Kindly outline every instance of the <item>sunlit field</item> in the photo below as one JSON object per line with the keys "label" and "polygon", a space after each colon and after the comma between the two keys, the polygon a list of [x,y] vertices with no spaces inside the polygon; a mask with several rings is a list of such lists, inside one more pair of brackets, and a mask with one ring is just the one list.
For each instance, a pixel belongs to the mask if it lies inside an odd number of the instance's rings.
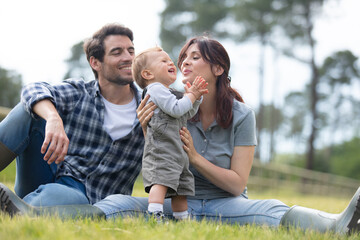
{"label": "sunlit field", "polygon": [[[7,240],[32,239],[64,239],[68,240],[77,239],[161,239],[194,239],[198,240],[203,239],[262,239],[266,240],[293,239],[359,239],[360,235],[342,236],[332,233],[328,233],[324,234],[311,231],[304,232],[297,229],[273,228],[262,226],[254,226],[250,225],[242,226],[222,224],[211,222],[197,222],[192,220],[181,222],[174,222],[170,221],[164,224],[158,224],[151,220],[148,221],[142,217],[134,218],[119,218],[115,220],[104,220],[76,219],[62,220],[56,217],[38,217],[34,218],[23,216],[18,216],[12,218],[5,214],[0,214],[0,240]],[[276,198],[289,205],[299,205],[336,213],[342,211],[347,205],[350,199],[344,198],[309,196],[304,196],[298,193],[290,191],[284,192],[274,191],[268,190],[264,192],[252,192],[250,188],[249,193],[249,198],[258,199]],[[0,181],[13,188],[15,164],[13,164],[0,174]],[[147,196],[143,189],[141,179],[136,182],[133,195],[138,196]]]}

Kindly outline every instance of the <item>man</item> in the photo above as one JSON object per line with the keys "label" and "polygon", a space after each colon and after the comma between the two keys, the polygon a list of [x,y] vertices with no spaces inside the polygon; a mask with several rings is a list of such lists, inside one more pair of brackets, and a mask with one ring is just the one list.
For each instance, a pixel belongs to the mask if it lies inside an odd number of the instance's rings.
{"label": "man", "polygon": [[[43,206],[81,204],[92,204],[111,194],[117,193],[131,195],[134,182],[140,171],[143,146],[144,142],[142,130],[136,115],[136,108],[142,99],[133,82],[131,71],[131,65],[134,55],[133,34],[131,30],[119,24],[110,24],[103,27],[84,43],[84,50],[90,65],[95,75],[96,80],[85,82],[81,79],[69,79],[57,85],[52,85],[45,83],[33,83],[26,86],[22,92],[21,101],[0,124],[0,172],[16,157],[17,165],[17,172],[15,186],[15,193],[27,203],[34,206]],[[11,211],[7,205],[9,190],[2,184],[0,188],[1,208],[5,211]]]}

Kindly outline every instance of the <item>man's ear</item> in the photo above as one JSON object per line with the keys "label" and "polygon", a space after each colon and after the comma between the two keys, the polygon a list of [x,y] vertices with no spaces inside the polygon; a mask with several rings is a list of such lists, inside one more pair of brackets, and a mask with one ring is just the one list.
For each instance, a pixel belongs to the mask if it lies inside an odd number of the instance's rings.
{"label": "man's ear", "polygon": [[214,66],[213,67],[213,74],[214,72],[215,76],[219,76],[223,74],[224,70],[223,67],[219,66],[221,65],[216,65]]}
{"label": "man's ear", "polygon": [[145,69],[141,71],[141,75],[144,79],[149,80],[153,79],[154,77],[153,73],[149,70],[147,69]]}
{"label": "man's ear", "polygon": [[101,66],[101,65],[100,61],[93,56],[91,56],[89,60],[89,65],[90,63],[91,68],[98,72],[100,70]]}

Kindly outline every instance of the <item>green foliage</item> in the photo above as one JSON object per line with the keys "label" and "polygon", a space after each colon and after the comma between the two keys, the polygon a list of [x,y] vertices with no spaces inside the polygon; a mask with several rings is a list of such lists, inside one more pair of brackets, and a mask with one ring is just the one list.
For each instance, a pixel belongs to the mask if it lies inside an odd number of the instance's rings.
{"label": "green foliage", "polygon": [[264,114],[263,115],[263,120],[264,124],[263,128],[269,132],[274,131],[274,132],[278,130],[280,130],[279,129],[283,123],[284,118],[283,113],[281,109],[277,108],[272,104],[268,104],[270,105],[265,105],[263,106],[263,110]]}
{"label": "green foliage", "polygon": [[307,94],[306,92],[302,92],[298,91],[296,92],[291,92],[285,97],[285,101],[286,103],[284,107],[285,120],[288,127],[287,137],[301,137],[303,133],[303,129],[306,124],[305,125],[306,119],[306,115],[308,114],[309,110],[309,105],[308,101]]}
{"label": "green foliage", "polygon": [[317,15],[321,12],[323,4],[327,1],[325,0],[283,0],[279,1],[274,1],[277,7],[282,9],[280,17],[278,23],[283,33],[292,40],[289,47],[287,50],[292,53],[292,49],[294,49],[294,44],[307,46],[312,45],[313,38],[312,33],[315,19]]}
{"label": "green foliage", "polygon": [[281,164],[289,165],[299,167],[304,168],[305,164],[305,156],[302,154],[298,154],[284,153],[282,154],[277,154],[275,160],[274,158],[274,162]]}
{"label": "green foliage", "polygon": [[228,12],[228,6],[223,1],[211,0],[186,0],[182,1],[174,0],[166,0],[166,6],[164,10],[161,14],[161,29],[160,36],[162,48],[170,54],[171,58],[176,59],[181,47],[189,37],[192,37],[203,34],[205,32],[211,32],[212,34],[221,33],[216,28],[216,24],[220,21],[225,18]]}
{"label": "green foliage", "polygon": [[[360,68],[357,62],[357,57],[351,52],[346,50],[337,52],[325,59],[319,70],[318,98],[316,120],[314,124],[319,135],[325,132],[329,132],[334,136],[325,140],[326,145],[330,146],[335,142],[339,142],[335,136],[343,137],[343,132],[346,130],[354,135],[351,136],[356,137],[359,130],[360,98],[351,92],[352,89],[360,79]],[[285,99],[286,105],[283,107],[285,118],[287,137],[294,137],[299,141],[307,137],[306,128],[309,123],[309,117],[311,112],[310,101],[310,84],[302,91],[292,92],[287,95]],[[332,151],[319,150],[316,154],[313,169],[343,175],[350,177],[356,177],[349,172],[345,174],[345,171],[338,172],[336,167],[331,166]],[[359,172],[360,167],[356,168]]]}
{"label": "green foliage", "polygon": [[355,80],[360,80],[360,71],[359,67],[356,63],[358,59],[352,52],[348,50],[339,51],[330,56],[325,59],[323,64],[319,71],[322,77],[322,81],[330,85],[333,92],[338,85],[347,85],[351,84]]}
{"label": "green foliage", "polygon": [[[314,166],[313,170],[317,171],[324,172],[347,177],[360,180],[360,138],[356,137],[348,141],[338,144],[330,146],[320,149],[316,151]],[[278,154],[276,157],[276,162],[304,168],[305,167],[306,157],[304,154]]]}
{"label": "green foliage", "polygon": [[326,58],[319,71],[320,76],[319,93],[320,91],[323,97],[320,101],[320,109],[326,109],[328,122],[332,132],[336,133],[340,133],[347,129],[355,133],[359,128],[360,120],[359,122],[360,108],[360,99],[358,95],[351,90],[355,86],[359,86],[360,80],[360,67],[358,63],[358,58],[350,51],[346,50],[337,52]]}
{"label": "green foliage", "polygon": [[71,56],[66,60],[65,60],[68,69],[64,77],[64,79],[71,78],[82,78],[86,80],[90,80],[94,78],[94,75],[88,62],[86,58],[86,55],[83,49],[83,41],[82,41],[72,46],[71,51]]}
{"label": "green foliage", "polygon": [[255,0],[251,1],[233,1],[234,5],[230,11],[236,24],[241,26],[241,31],[233,32],[232,35],[233,38],[241,42],[250,40],[254,38],[259,41],[263,45],[267,44],[272,40],[271,36],[274,30],[278,23],[279,16],[280,16],[283,9],[278,7],[282,6],[275,3],[279,1],[269,0]]}
{"label": "green foliage", "polygon": [[22,87],[23,83],[22,82],[22,76],[14,71],[8,70],[5,69],[0,67],[0,106],[11,108],[13,107],[19,102],[20,98],[20,94]]}
{"label": "green foliage", "polygon": [[[309,84],[307,84],[303,91],[296,91],[288,93],[285,98],[285,104],[283,109],[283,113],[285,117],[285,123],[287,127],[287,132],[286,136],[289,137],[306,138],[305,128],[308,124],[309,116],[311,111],[310,100],[310,93],[311,89]],[[317,130],[321,131],[325,128],[327,124],[328,114],[331,114],[326,107],[325,111],[318,110],[316,121],[316,126]],[[323,95],[319,93],[319,99],[321,100],[325,99]]]}
{"label": "green foliage", "polygon": [[[314,165],[312,170],[327,173],[333,173],[331,174],[346,176],[341,174],[337,171],[331,171],[331,162],[328,157],[328,156],[323,154],[323,150],[319,150],[316,152]],[[304,154],[278,154],[276,157],[276,162],[298,167],[302,168],[306,168],[306,155]],[[348,176],[348,177],[353,178],[355,177]]]}
{"label": "green foliage", "polygon": [[[318,86],[319,78],[318,71],[318,67],[315,60],[316,41],[314,35],[315,16],[321,11],[324,0],[309,0],[305,1],[301,0],[287,0],[282,1],[288,11],[284,11],[280,22],[279,23],[280,28],[289,41],[288,46],[282,47],[284,53],[287,55],[306,63],[311,71],[310,87],[309,96],[310,104],[309,115],[310,119],[309,126],[310,132],[307,137],[307,161],[306,166],[309,170],[314,168],[315,143],[318,136],[320,115],[317,107],[319,99]],[[294,51],[296,45],[304,45],[309,52],[309,56],[304,59],[301,59],[301,54]]]}
{"label": "green foliage", "polygon": [[329,160],[331,165],[331,172],[344,176],[354,178],[360,180],[360,138],[354,138],[351,140],[343,143],[332,147],[331,151],[331,155]]}

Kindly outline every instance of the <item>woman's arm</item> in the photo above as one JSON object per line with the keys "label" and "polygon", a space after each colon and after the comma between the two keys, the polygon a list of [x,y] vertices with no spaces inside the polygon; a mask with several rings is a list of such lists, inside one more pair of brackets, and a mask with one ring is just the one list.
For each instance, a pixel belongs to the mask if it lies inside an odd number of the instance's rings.
{"label": "woman's arm", "polygon": [[180,132],[182,140],[184,144],[184,149],[187,153],[189,157],[190,162],[197,170],[199,172],[211,182],[215,185],[224,190],[236,196],[240,195],[244,190],[247,184],[251,169],[253,161],[255,146],[235,146],[233,154],[231,158],[231,164],[230,169],[227,169],[219,167],[210,162],[199,154],[194,147],[192,138],[189,131],[184,127]]}

